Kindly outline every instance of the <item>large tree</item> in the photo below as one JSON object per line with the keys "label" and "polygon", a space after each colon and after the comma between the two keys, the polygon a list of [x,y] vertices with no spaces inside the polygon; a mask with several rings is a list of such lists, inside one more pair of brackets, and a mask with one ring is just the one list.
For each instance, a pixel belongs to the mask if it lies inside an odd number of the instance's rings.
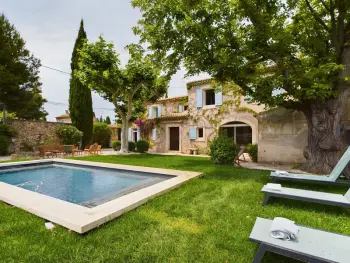
{"label": "large tree", "polygon": [[29,50],[25,48],[25,42],[21,37],[19,33],[14,26],[10,24],[10,23],[4,14],[0,14],[0,109],[14,113],[19,119],[43,119],[47,114],[43,108],[43,104],[47,101],[41,96],[41,85],[39,75],[40,61],[31,54]]}
{"label": "large tree", "polygon": [[257,102],[272,107],[279,106],[303,112],[308,122],[308,142],[304,152],[307,161],[303,168],[309,171],[323,173],[329,173],[337,162],[342,148],[342,141],[339,132],[350,90],[350,1],[346,0],[199,0],[132,0],[133,5],[140,8],[143,14],[138,26],[134,28],[135,33],[140,35],[142,42],[147,42],[162,63],[174,72],[183,64],[191,75],[205,71],[219,81],[233,81],[241,87],[244,93]]}
{"label": "large tree", "polygon": [[139,114],[145,110],[144,103],[151,100],[155,100],[164,95],[167,90],[169,78],[161,75],[161,68],[146,56],[142,48],[137,45],[129,45],[128,49],[131,57],[125,67],[121,67],[118,53],[115,51],[113,43],[108,43],[100,36],[99,40],[94,43],[86,43],[80,53],[81,57],[79,68],[76,72],[76,76],[84,83],[101,95],[101,96],[114,104],[117,116],[122,121],[122,129],[121,152],[128,152],[128,130],[130,122],[135,115]]}
{"label": "large tree", "polygon": [[91,90],[78,79],[73,73],[78,67],[78,63],[80,56],[79,51],[83,46],[84,42],[87,38],[86,33],[84,29],[84,24],[82,19],[77,37],[72,54],[71,65],[72,74],[70,82],[69,105],[70,116],[72,121],[73,126],[74,126],[83,132],[82,143],[82,148],[91,143],[93,132],[93,117],[94,115],[92,105],[92,101]]}

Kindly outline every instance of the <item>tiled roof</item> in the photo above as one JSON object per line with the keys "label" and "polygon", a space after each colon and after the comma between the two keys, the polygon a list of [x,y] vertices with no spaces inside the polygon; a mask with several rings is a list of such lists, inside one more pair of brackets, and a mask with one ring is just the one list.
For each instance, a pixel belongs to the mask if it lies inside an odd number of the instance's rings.
{"label": "tiled roof", "polygon": [[156,118],[156,119],[163,120],[178,119],[182,119],[188,117],[189,115],[188,111],[183,111],[185,112],[177,113],[171,113],[164,115],[161,116]]}
{"label": "tiled roof", "polygon": [[185,96],[181,96],[166,98],[162,98],[158,100],[158,102],[171,101],[178,101],[183,99],[189,96],[187,95],[183,95]]}
{"label": "tiled roof", "polygon": [[197,86],[205,84],[210,84],[212,79],[210,78],[206,79],[205,79],[194,81],[189,82],[185,85],[187,85],[187,89],[191,89],[193,86]]}

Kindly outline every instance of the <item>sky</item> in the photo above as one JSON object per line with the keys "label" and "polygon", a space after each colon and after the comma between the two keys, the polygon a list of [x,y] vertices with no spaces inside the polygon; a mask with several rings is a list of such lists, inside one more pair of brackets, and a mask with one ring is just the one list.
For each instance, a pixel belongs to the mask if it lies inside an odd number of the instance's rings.
{"label": "sky", "polygon": [[[129,44],[138,42],[138,37],[133,34],[132,29],[141,17],[139,10],[133,9],[129,1],[125,0],[62,0],[58,1],[38,0],[31,1],[25,0],[0,0],[0,10],[18,30],[25,41],[28,49],[40,60],[42,65],[70,73],[70,66],[71,56],[79,28],[80,20],[84,18],[84,25],[89,41],[96,41],[101,33],[107,41],[113,41],[122,63],[126,63],[128,59],[128,54],[124,47]],[[68,108],[69,86],[70,75],[41,67],[40,75],[42,84],[43,97],[49,102],[44,105],[45,110],[50,114],[46,117],[48,121],[55,121],[55,117],[64,113]],[[168,93],[169,97],[186,95],[186,82],[206,78],[206,74],[199,75],[184,79],[186,71],[182,69],[173,76]],[[114,108],[112,104],[93,93],[93,106],[96,116],[109,116],[114,121]]]}

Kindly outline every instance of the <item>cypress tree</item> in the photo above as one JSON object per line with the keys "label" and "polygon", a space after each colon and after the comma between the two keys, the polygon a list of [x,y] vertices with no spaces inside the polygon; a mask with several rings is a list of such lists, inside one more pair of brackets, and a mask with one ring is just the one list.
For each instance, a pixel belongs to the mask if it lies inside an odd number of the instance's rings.
{"label": "cypress tree", "polygon": [[74,47],[72,55],[71,64],[71,68],[72,72],[70,82],[69,106],[70,116],[72,121],[72,125],[78,129],[83,132],[82,147],[91,143],[92,139],[93,127],[93,115],[91,90],[87,86],[82,84],[74,75],[74,70],[78,69],[78,62],[80,56],[78,50],[82,48],[85,40],[87,39],[86,33],[84,29],[84,25],[83,20],[81,20],[79,32]]}
{"label": "cypress tree", "polygon": [[109,116],[107,116],[105,120],[106,125],[107,124],[111,124],[111,121]]}

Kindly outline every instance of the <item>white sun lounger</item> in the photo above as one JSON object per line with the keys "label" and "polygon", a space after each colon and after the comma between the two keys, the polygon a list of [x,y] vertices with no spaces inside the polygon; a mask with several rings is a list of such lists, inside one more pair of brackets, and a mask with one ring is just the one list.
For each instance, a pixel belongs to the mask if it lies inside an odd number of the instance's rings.
{"label": "white sun lounger", "polygon": [[[350,208],[350,188],[345,195],[329,193],[321,192],[306,190],[290,188],[282,187],[280,191],[271,190],[265,185],[261,190],[261,192],[265,193],[265,197],[262,205],[266,205],[270,197],[277,197],[304,201],[317,203],[329,205],[338,206],[348,208]],[[350,253],[350,247],[349,249],[349,255]]]}
{"label": "white sun lounger", "polygon": [[350,185],[350,180],[347,182],[343,182],[337,181],[344,170],[350,161],[350,147],[348,147],[348,148],[343,155],[337,164],[334,168],[329,176],[325,175],[303,174],[288,173],[284,174],[279,174],[275,172],[271,172],[270,176],[273,178],[273,182],[276,182],[280,180],[302,181],[306,182],[323,183],[333,184]]}
{"label": "white sun lounger", "polygon": [[253,228],[249,238],[250,241],[260,244],[260,246],[252,262],[256,263],[260,262],[263,257],[265,252],[268,251],[291,258],[307,262],[320,263],[328,263],[332,262],[343,263],[350,263],[350,236],[348,236],[301,226],[299,226],[299,236],[297,240],[293,241],[288,241],[277,239],[271,237],[269,231],[272,221],[272,220],[261,218],[258,217]]}

